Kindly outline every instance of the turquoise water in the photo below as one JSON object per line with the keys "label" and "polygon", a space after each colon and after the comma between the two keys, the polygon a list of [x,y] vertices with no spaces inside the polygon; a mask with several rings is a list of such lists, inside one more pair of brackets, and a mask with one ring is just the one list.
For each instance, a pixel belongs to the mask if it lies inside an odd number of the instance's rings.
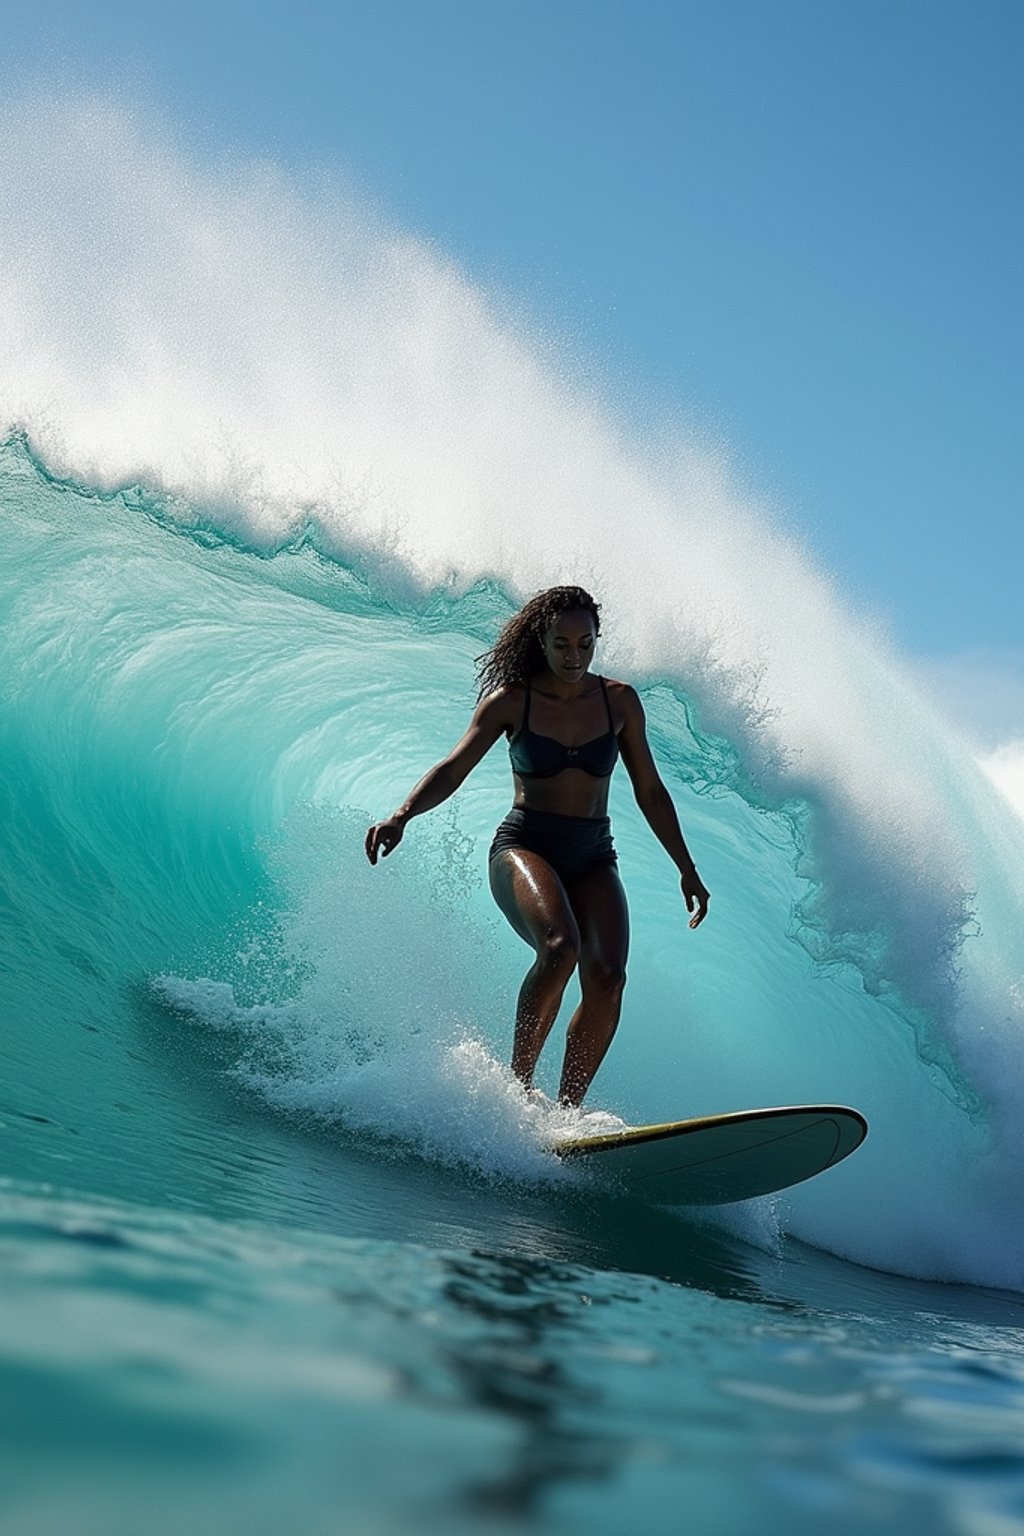
{"label": "turquoise water", "polygon": [[[0,1093],[0,1340],[5,1532],[540,1531],[750,1533],[813,1529],[999,1534],[1024,1528],[1024,1239],[1020,1230],[1023,829],[961,745],[915,694],[895,659],[700,445],[661,438],[655,451],[438,257],[337,202],[306,201],[265,172],[203,172],[108,108],[24,114],[5,127],[1,419],[12,428],[0,448],[0,945],[5,1067]],[[482,857],[511,792],[500,750],[377,870],[361,855],[363,833],[459,735],[473,703],[473,661],[525,591],[569,577],[595,586],[606,606],[600,668],[639,685],[659,761],[714,899],[709,922],[690,934],[670,866],[617,779],[611,805],[634,928],[621,1033],[581,1116],[524,1100],[507,1071],[512,1003],[527,955],[490,906]],[[805,1187],[700,1218],[608,1197],[545,1150],[566,1129],[799,1101],[851,1102],[868,1115],[872,1134],[857,1156]]]}

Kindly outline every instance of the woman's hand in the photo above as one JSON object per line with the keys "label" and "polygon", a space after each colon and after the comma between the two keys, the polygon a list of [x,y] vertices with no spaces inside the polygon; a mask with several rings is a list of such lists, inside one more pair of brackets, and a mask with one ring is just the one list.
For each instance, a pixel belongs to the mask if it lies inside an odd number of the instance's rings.
{"label": "woman's hand", "polygon": [[707,915],[710,894],[699,877],[695,867],[691,867],[681,875],[681,889],[687,908],[692,914],[689,923],[690,929],[696,929]]}
{"label": "woman's hand", "polygon": [[365,847],[368,858],[372,866],[377,863],[378,855],[387,856],[401,841],[404,831],[404,822],[399,818],[394,816],[370,827],[366,836]]}

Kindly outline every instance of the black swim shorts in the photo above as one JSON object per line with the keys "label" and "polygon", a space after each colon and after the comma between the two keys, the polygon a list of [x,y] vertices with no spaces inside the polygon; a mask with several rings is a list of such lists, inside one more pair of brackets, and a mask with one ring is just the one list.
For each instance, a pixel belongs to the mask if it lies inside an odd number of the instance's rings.
{"label": "black swim shorts", "polygon": [[617,865],[617,860],[608,816],[593,818],[570,816],[514,807],[497,829],[490,848],[489,859],[506,849],[526,849],[543,857],[563,880],[571,880],[596,868]]}

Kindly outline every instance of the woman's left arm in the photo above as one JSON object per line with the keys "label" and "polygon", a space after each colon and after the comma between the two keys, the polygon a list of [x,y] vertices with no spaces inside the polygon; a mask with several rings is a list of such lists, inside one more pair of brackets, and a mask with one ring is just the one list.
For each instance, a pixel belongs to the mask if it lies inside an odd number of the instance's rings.
{"label": "woman's left arm", "polygon": [[672,799],[660,776],[647,739],[645,713],[638,695],[632,687],[619,684],[617,701],[624,710],[625,722],[618,738],[621,754],[632,784],[636,801],[652,830],[679,870],[682,893],[691,916],[689,926],[693,929],[698,927],[707,914],[710,895],[700,878],[686,845]]}

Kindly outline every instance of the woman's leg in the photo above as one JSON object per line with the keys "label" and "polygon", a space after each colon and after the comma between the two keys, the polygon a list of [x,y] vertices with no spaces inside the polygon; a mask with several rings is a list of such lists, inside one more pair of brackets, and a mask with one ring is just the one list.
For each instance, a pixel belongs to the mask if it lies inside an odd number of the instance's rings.
{"label": "woman's leg", "polygon": [[530,1086],[539,1055],[558,1012],[566,984],[575,969],[580,952],[580,932],[561,880],[544,857],[522,848],[510,848],[497,853],[490,863],[490,884],[495,900],[515,931],[535,950],[536,960],[524,980],[518,999],[512,1069],[526,1088]]}
{"label": "woman's leg", "polygon": [[569,899],[582,938],[579,963],[582,992],[581,1002],[569,1024],[559,1094],[561,1101],[576,1106],[581,1103],[605,1055],[617,1027],[625,981],[629,939],[629,918],[625,895],[615,865],[605,865],[567,882]]}

